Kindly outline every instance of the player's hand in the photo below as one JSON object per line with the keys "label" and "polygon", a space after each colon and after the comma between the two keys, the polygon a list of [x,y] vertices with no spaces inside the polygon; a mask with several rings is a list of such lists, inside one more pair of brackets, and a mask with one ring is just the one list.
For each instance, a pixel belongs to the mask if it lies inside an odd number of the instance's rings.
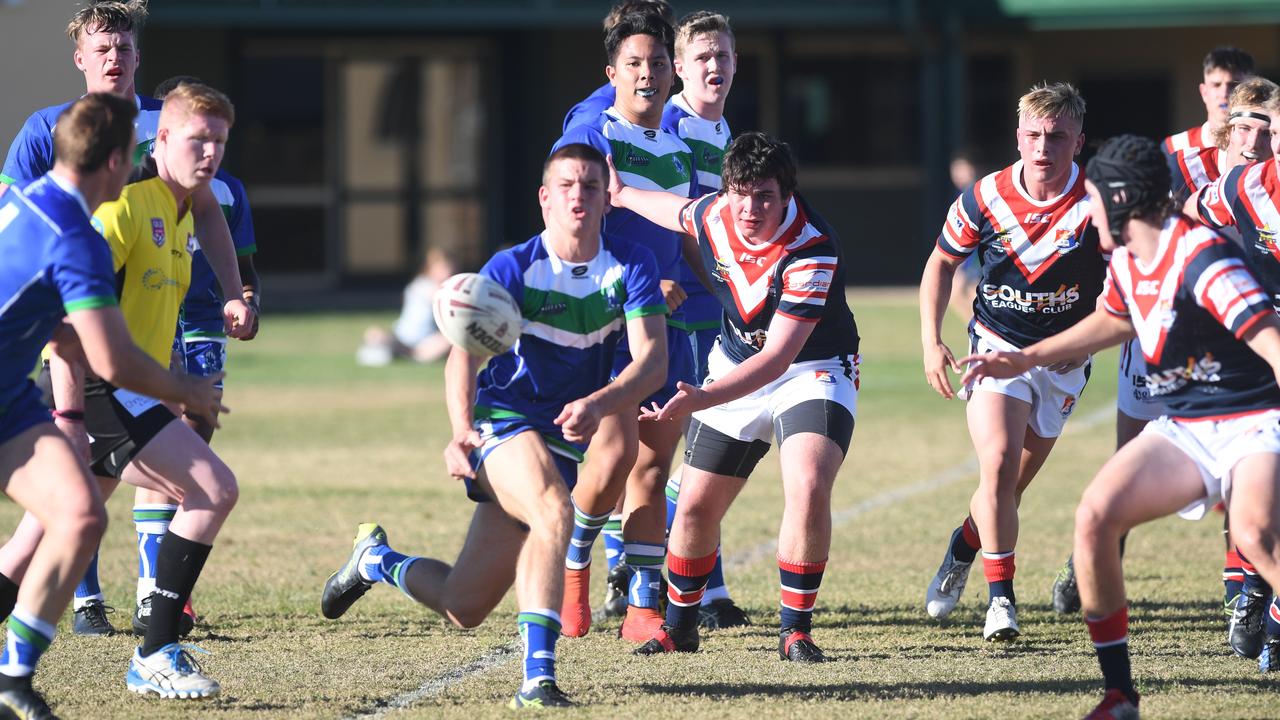
{"label": "player's hand", "polygon": [[479,432],[472,428],[468,428],[462,432],[457,434],[448,443],[443,453],[447,472],[455,479],[460,480],[465,478],[474,479],[475,473],[470,462],[470,455],[472,451],[480,447],[483,442]]}
{"label": "player's hand", "polygon": [[76,454],[87,462],[91,459],[91,445],[84,421],[70,420],[54,416],[54,425],[66,436]]}
{"label": "player's hand", "polygon": [[211,375],[204,377],[192,375],[182,375],[181,379],[186,385],[185,399],[182,404],[185,413],[202,417],[209,421],[212,427],[216,429],[220,427],[218,420],[219,414],[229,414],[231,410],[222,404],[222,389],[215,385],[225,376],[225,372],[218,372]]}
{"label": "player's hand", "polygon": [[1047,366],[1048,370],[1058,374],[1064,374],[1083,366],[1089,359],[1089,355],[1085,355],[1078,358],[1074,358],[1063,361]]}
{"label": "player's hand", "polygon": [[955,393],[947,372],[948,368],[957,374],[963,370],[956,361],[952,352],[945,343],[938,342],[934,344],[926,344],[924,348],[923,359],[926,380],[940,395],[947,399],[952,399]]}
{"label": "player's hand", "polygon": [[994,351],[971,355],[961,359],[960,363],[968,365],[961,379],[963,386],[987,377],[1005,379],[1016,377],[1028,371],[1034,365],[1028,357],[1021,352],[1013,351]]}
{"label": "player's hand", "polygon": [[230,337],[243,340],[248,339],[247,335],[255,328],[255,311],[241,298],[231,298],[226,301],[223,308],[225,330]]}
{"label": "player's hand", "polygon": [[677,393],[661,407],[654,403],[649,408],[641,407],[639,420],[656,422],[680,420],[693,413],[711,406],[708,394],[702,388],[679,381],[677,381]]}
{"label": "player's hand", "polygon": [[561,412],[553,422],[559,426],[565,439],[569,442],[587,444],[598,428],[602,417],[598,407],[594,401],[585,398],[571,401],[563,407]]}
{"label": "player's hand", "polygon": [[253,314],[253,318],[248,331],[240,340],[245,341],[253,340],[259,332],[260,318],[260,310],[258,305],[254,303],[247,303]]}
{"label": "player's hand", "polygon": [[687,294],[676,280],[660,280],[660,288],[668,308],[668,312],[674,312],[687,298]]}
{"label": "player's hand", "polygon": [[608,192],[611,206],[620,208],[624,207],[620,201],[620,195],[622,190],[626,187],[621,178],[614,165],[611,154],[606,156],[609,173]]}

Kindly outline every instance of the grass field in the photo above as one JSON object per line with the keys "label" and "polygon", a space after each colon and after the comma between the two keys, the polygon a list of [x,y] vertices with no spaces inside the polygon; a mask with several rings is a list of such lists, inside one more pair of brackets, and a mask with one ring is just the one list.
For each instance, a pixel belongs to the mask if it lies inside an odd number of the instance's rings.
{"label": "grass field", "polygon": [[[777,570],[772,555],[781,498],[775,454],[766,458],[728,518],[724,540],[730,589],[758,623],[751,628],[710,633],[698,655],[640,659],[614,635],[616,621],[559,644],[559,682],[581,704],[572,717],[858,717],[893,718],[1080,717],[1100,698],[1101,679],[1082,621],[1052,613],[1048,590],[1070,543],[1075,502],[1113,446],[1115,353],[1103,354],[1069,429],[1023,502],[1018,579],[1022,641],[992,648],[980,639],[986,589],[977,570],[961,607],[941,626],[924,615],[922,598],[952,529],[964,517],[975,480],[962,403],[937,398],[921,377],[915,297],[906,291],[852,294],[863,341],[862,387],[854,443],[837,485],[834,543],[815,619],[815,639],[837,662],[807,668],[780,663],[776,655]],[[232,347],[226,401],[234,410],[214,444],[238,475],[243,493],[195,591],[202,623],[190,640],[212,653],[202,660],[225,694],[210,702],[147,701],[127,693],[123,682],[133,638],[78,639],[65,621],[37,681],[60,714],[73,718],[471,718],[501,715],[521,673],[510,598],[476,631],[456,631],[388,586],[376,588],[339,622],[325,621],[317,609],[323,579],[345,560],[357,522],[382,522],[397,550],[453,559],[472,511],[459,486],[443,474],[439,455],[447,437],[441,367],[358,368],[352,356],[364,325],[388,315],[343,315],[266,317],[260,339]],[[1127,559],[1133,660],[1146,718],[1248,718],[1280,716],[1275,683],[1228,653],[1220,613],[1220,525],[1212,518],[1194,524],[1171,518],[1140,529],[1130,539]],[[100,567],[109,604],[131,608],[136,567],[128,490],[110,500],[110,527]],[[12,525],[18,514],[9,504],[2,520]],[[962,348],[960,326],[953,327],[953,348]]]}

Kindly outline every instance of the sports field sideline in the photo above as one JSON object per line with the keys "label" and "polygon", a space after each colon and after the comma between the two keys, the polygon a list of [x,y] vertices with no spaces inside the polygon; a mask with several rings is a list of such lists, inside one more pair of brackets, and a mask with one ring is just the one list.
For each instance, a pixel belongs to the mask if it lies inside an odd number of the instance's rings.
{"label": "sports field sideline", "polygon": [[[580,705],[565,716],[800,717],[1077,717],[1092,708],[1102,687],[1095,656],[1080,618],[1057,616],[1049,607],[1049,586],[1069,547],[1075,502],[1113,446],[1115,352],[1102,354],[1068,431],[1024,499],[1019,549],[1020,642],[993,648],[980,639],[986,590],[973,582],[960,609],[942,626],[926,617],[922,598],[952,529],[964,516],[975,479],[962,402],[940,400],[921,377],[915,290],[853,292],[850,297],[864,342],[858,427],[834,497],[836,531],[813,633],[835,662],[814,667],[780,663],[776,653],[777,572],[772,550],[781,498],[775,455],[768,456],[729,516],[724,543],[730,589],[761,626],[708,633],[698,654],[635,659],[610,621],[558,646],[559,683]],[[442,472],[439,456],[447,438],[441,367],[358,368],[352,355],[365,324],[388,321],[388,314],[265,316],[259,339],[231,347],[227,399],[232,409],[214,443],[241,481],[242,497],[193,596],[203,621],[189,640],[212,654],[197,656],[222,683],[223,695],[209,702],[147,702],[130,695],[121,682],[134,639],[75,637],[64,620],[36,684],[69,717],[118,718],[499,717],[520,674],[511,599],[477,631],[459,632],[388,587],[377,587],[340,621],[325,621],[317,608],[323,580],[346,559],[357,522],[381,522],[398,550],[452,557],[471,512],[461,489]],[[1280,717],[1280,702],[1253,662],[1233,658],[1223,639],[1220,521],[1214,516],[1195,524],[1171,518],[1136,530],[1127,547],[1133,661],[1145,718]],[[112,525],[102,546],[101,573],[109,605],[131,609],[136,559],[128,488],[109,502]],[[952,325],[947,336],[957,353],[964,348],[961,327]],[[18,511],[5,504],[3,521],[13,527]],[[128,625],[127,609],[112,617],[117,626]]]}

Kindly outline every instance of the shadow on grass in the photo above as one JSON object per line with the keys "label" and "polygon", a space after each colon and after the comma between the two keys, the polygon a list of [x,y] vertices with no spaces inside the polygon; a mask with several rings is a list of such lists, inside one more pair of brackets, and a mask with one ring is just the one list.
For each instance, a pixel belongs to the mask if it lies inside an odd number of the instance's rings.
{"label": "shadow on grass", "polygon": [[[804,700],[873,701],[924,699],[944,697],[970,697],[994,694],[1033,694],[1057,696],[1102,694],[1102,681],[1100,677],[1096,679],[1028,680],[1003,680],[995,682],[962,681],[821,683],[799,682],[794,685],[783,684],[707,682],[701,683],[642,684],[638,687],[645,692],[659,695],[692,696],[719,701],[740,699],[752,696],[793,697]],[[1158,693],[1175,689],[1183,691],[1189,688],[1209,690],[1224,689],[1269,692],[1274,691],[1274,682],[1264,678],[1211,679],[1181,677],[1156,680],[1147,679],[1140,682],[1144,693]]]}

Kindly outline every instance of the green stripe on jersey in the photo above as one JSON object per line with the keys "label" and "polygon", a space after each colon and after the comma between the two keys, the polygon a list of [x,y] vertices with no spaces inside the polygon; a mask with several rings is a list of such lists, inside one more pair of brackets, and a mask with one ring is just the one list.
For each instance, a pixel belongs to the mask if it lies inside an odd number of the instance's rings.
{"label": "green stripe on jersey", "polygon": [[14,185],[18,182],[13,178],[4,174],[0,173],[0,183],[10,185]]}
{"label": "green stripe on jersey", "polygon": [[664,303],[663,305],[647,306],[636,308],[626,313],[626,319],[630,320],[641,317],[667,314],[668,308]]}
{"label": "green stripe on jersey", "polygon": [[517,418],[524,419],[527,417],[520,413],[503,409],[477,405],[473,409],[472,415],[474,419],[491,420]]}
{"label": "green stripe on jersey", "polygon": [[117,299],[113,296],[96,296],[73,301],[64,304],[65,312],[69,314],[80,310],[93,309],[116,306],[118,304]]}
{"label": "green stripe on jersey", "polygon": [[684,195],[688,195],[688,184],[691,180],[692,158],[683,151],[657,155],[624,140],[610,138],[609,142],[615,167],[625,180],[631,180],[626,176],[633,176],[646,179],[661,189]]}
{"label": "green stripe on jersey", "polygon": [[722,172],[723,157],[725,150],[714,144],[686,136],[685,141],[689,146],[693,154],[695,167],[701,172],[706,172],[719,176]]}

